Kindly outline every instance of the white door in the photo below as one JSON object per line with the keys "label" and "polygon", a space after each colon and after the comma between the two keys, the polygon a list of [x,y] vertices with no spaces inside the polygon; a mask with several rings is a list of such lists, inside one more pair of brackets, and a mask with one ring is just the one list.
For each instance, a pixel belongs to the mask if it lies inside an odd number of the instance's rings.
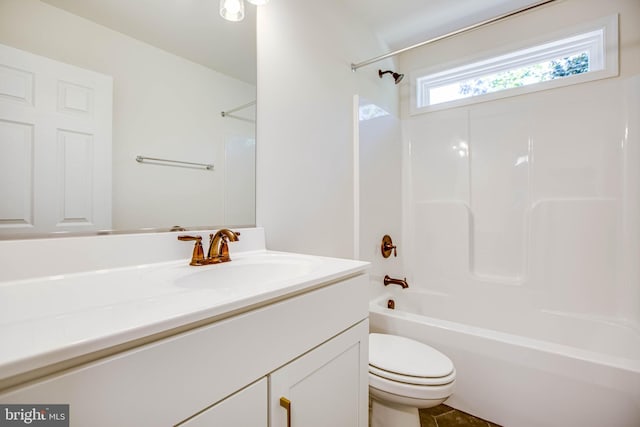
{"label": "white door", "polygon": [[0,44],[0,235],[14,234],[45,233],[56,231],[90,231],[111,228],[111,157],[113,81],[110,77],[6,46]]}
{"label": "white door", "polygon": [[325,427],[329,426],[352,427],[366,427],[368,423],[368,322],[367,319],[317,348],[273,373],[270,377],[270,409],[271,427]]}

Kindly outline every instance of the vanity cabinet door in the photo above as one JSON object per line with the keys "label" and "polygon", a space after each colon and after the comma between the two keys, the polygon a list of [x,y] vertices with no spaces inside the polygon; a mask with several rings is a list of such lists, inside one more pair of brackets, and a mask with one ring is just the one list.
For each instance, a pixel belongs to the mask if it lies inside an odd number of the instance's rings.
{"label": "vanity cabinet door", "polygon": [[[332,426],[367,427],[368,420],[368,319],[363,321],[271,374],[270,399],[270,407],[271,427],[323,427]],[[287,401],[291,403],[289,409],[285,408]]]}
{"label": "vanity cabinet door", "polygon": [[180,427],[267,427],[267,422],[268,382],[266,378],[265,378],[251,385],[228,397],[197,415],[178,425]]}

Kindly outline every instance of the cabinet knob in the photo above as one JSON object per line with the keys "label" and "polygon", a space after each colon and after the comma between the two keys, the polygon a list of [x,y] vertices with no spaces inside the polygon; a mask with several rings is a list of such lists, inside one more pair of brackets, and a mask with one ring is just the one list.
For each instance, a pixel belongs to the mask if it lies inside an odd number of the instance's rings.
{"label": "cabinet knob", "polygon": [[284,408],[287,412],[287,427],[291,427],[291,401],[284,397],[280,397],[280,406]]}

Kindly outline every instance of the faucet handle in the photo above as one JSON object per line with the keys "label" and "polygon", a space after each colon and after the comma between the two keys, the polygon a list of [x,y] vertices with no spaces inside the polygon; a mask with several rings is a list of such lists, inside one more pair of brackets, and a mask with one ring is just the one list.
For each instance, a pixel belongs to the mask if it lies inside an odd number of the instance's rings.
{"label": "faucet handle", "polygon": [[229,241],[230,237],[233,241],[239,240],[238,239],[241,234],[240,232],[235,231],[227,229],[220,229],[222,230],[218,230],[214,235],[213,233],[209,234],[210,242],[213,242],[214,238],[219,237],[219,238],[223,238],[224,240]]}
{"label": "faucet handle", "polygon": [[178,236],[178,240],[183,241],[195,241],[192,257],[190,265],[194,266],[198,265],[202,265],[204,261],[204,253],[201,241],[202,241],[202,236],[196,236],[182,235]]}
{"label": "faucet handle", "polygon": [[397,249],[396,245],[393,245],[392,238],[388,235],[384,235],[382,240],[381,247],[381,252],[384,258],[388,258],[391,254],[392,250],[395,258],[396,256],[397,258]]}
{"label": "faucet handle", "polygon": [[177,237],[179,239],[177,240],[186,241],[194,241],[192,240],[200,241],[203,239],[201,238],[203,237],[199,236],[181,235]]}

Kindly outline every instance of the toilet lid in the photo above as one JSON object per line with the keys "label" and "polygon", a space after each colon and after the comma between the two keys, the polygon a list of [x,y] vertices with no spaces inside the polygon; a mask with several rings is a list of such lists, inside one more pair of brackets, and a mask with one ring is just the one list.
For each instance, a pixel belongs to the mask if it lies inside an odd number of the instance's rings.
{"label": "toilet lid", "polygon": [[431,347],[418,341],[395,335],[372,333],[369,336],[369,364],[373,367],[378,368],[377,373],[386,371],[390,373],[405,376],[423,378],[440,378],[450,376],[454,371],[453,363],[448,357]]}

